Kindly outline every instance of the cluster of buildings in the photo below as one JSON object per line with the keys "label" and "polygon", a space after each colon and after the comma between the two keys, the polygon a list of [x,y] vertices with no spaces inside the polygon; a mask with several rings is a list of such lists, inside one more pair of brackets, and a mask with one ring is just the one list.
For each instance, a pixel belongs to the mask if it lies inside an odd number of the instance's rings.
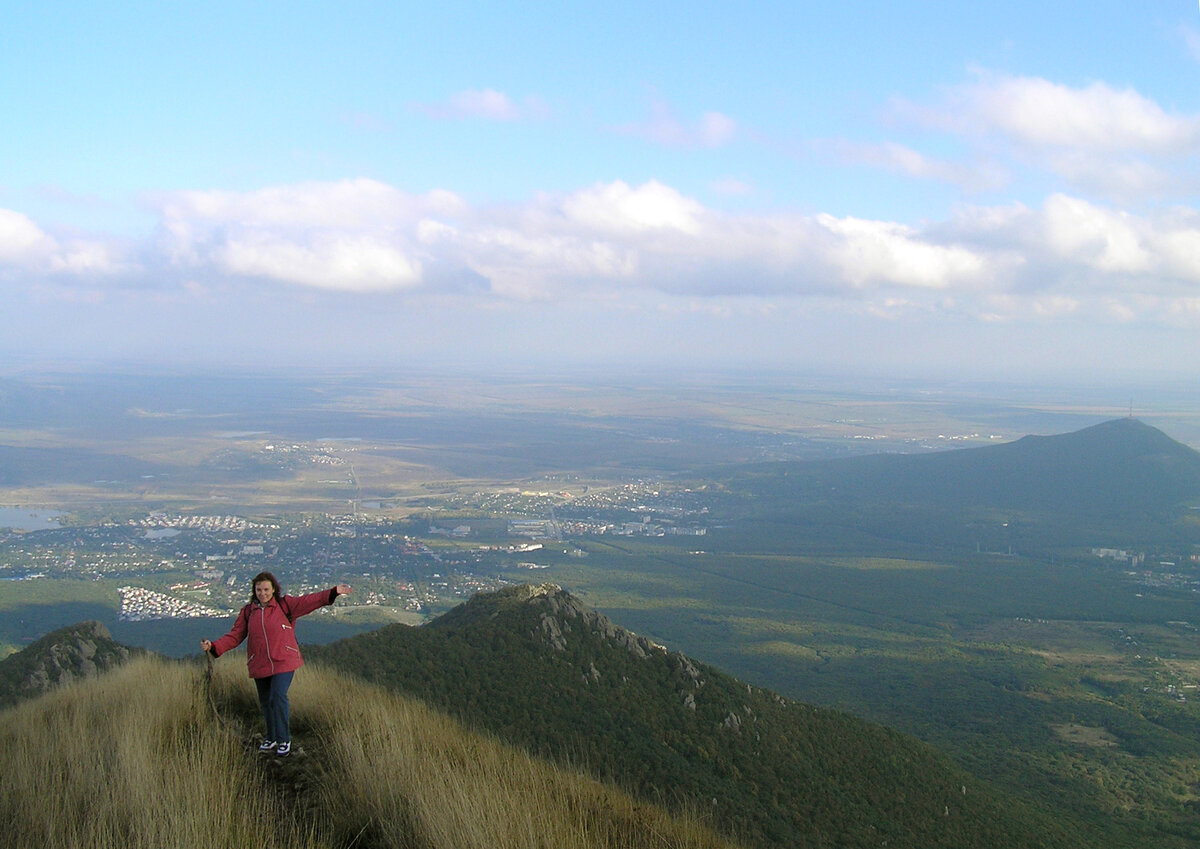
{"label": "cluster of buildings", "polygon": [[138,621],[167,618],[201,618],[227,615],[227,611],[220,610],[139,587],[125,586],[118,589],[121,600],[119,618],[123,621]]}
{"label": "cluster of buildings", "polygon": [[1131,553],[1125,550],[1099,547],[1092,547],[1092,555],[1106,559],[1112,559],[1119,562],[1127,562],[1136,567],[1142,565],[1145,559],[1145,554],[1137,553]]}
{"label": "cluster of buildings", "polygon": [[567,521],[562,523],[562,530],[572,536],[596,535],[639,536],[661,537],[666,536],[704,536],[708,532],[705,526],[683,526],[671,524],[660,524],[647,517],[640,521],[622,522],[618,523],[598,521]]}
{"label": "cluster of buildings", "polygon": [[[315,449],[305,444],[267,444],[262,447],[265,453],[276,455],[301,454],[314,463],[339,466],[348,463],[345,459],[339,456],[328,449]],[[347,449],[343,447],[342,450],[354,450],[353,448]]]}
{"label": "cluster of buildings", "polygon": [[271,527],[278,530],[278,525],[269,526],[253,522],[241,517],[225,515],[197,515],[185,516],[177,514],[170,514],[155,512],[139,520],[130,520],[129,525],[137,525],[149,529],[160,529],[220,531],[244,532],[248,529]]}

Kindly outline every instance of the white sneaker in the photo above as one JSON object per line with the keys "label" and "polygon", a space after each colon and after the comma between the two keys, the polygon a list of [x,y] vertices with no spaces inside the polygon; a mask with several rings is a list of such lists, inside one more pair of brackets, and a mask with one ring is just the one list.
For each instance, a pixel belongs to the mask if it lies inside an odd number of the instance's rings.
{"label": "white sneaker", "polygon": [[288,756],[291,750],[291,746],[290,742],[283,742],[278,744],[276,751],[276,756]]}
{"label": "white sneaker", "polygon": [[267,752],[272,750],[276,748],[278,744],[274,741],[264,740],[257,749],[261,752]]}

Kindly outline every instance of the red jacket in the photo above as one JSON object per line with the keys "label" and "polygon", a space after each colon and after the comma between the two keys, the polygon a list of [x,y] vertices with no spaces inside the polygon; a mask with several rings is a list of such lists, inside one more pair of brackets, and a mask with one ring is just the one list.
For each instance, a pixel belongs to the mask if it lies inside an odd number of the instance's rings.
{"label": "red jacket", "polygon": [[279,599],[273,598],[264,606],[255,601],[243,607],[229,632],[213,642],[211,652],[216,658],[247,640],[247,664],[250,677],[260,678],[297,669],[304,663],[295,637],[294,620],[319,608],[333,603],[337,595],[336,587],[296,597],[284,595],[281,606]]}

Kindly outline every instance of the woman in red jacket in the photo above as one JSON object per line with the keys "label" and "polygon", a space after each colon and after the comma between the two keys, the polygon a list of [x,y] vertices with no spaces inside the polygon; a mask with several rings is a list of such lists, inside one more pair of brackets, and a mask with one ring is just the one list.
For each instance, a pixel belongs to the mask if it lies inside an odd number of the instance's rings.
{"label": "woman in red jacket", "polygon": [[332,604],[337,596],[350,593],[352,588],[344,584],[298,597],[284,595],[276,578],[269,572],[261,572],[252,580],[253,596],[251,602],[242,608],[230,631],[216,641],[200,640],[201,649],[216,658],[247,640],[247,669],[255,682],[266,726],[266,735],[259,748],[263,753],[273,750],[280,756],[289,755],[291,750],[288,692],[294,673],[303,663],[295,635],[294,620],[321,607]]}

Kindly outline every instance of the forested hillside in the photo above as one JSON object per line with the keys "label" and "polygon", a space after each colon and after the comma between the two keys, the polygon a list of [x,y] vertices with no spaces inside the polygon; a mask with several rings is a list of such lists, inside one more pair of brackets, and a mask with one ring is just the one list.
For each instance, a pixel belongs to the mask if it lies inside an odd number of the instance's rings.
{"label": "forested hillside", "polygon": [[478,596],[425,627],[392,626],[309,652],[326,664],[425,699],[465,721],[540,754],[577,765],[634,790],[643,798],[703,805],[722,830],[758,846],[852,846],[933,847],[998,846],[1079,847],[1101,845],[1045,812],[1005,797],[968,776],[932,747],[843,713],[786,700],[655,645],[588,609],[555,586],[515,588]]}

